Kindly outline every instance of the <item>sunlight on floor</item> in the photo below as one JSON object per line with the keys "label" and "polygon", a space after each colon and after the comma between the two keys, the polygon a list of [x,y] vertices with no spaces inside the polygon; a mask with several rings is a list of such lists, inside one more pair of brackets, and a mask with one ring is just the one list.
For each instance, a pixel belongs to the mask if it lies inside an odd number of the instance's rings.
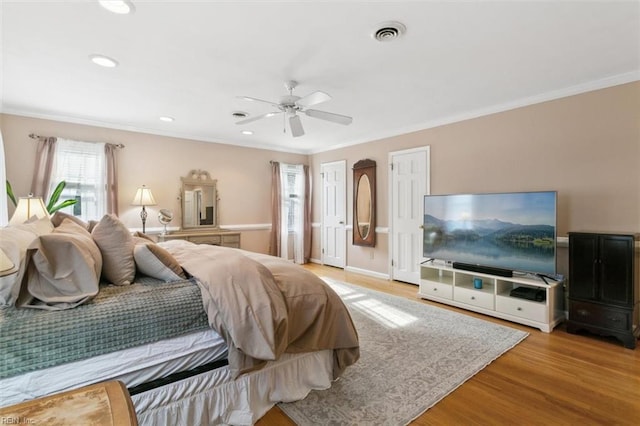
{"label": "sunlight on floor", "polygon": [[418,318],[399,310],[361,292],[355,290],[329,278],[322,277],[323,280],[328,283],[335,292],[352,308],[356,309],[375,321],[388,328],[397,328],[405,326],[412,323],[418,319]]}

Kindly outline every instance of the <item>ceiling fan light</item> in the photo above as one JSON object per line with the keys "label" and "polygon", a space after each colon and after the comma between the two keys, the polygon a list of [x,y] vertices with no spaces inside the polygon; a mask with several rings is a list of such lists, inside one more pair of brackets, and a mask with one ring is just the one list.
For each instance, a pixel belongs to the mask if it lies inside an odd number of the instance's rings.
{"label": "ceiling fan light", "polygon": [[128,0],[98,0],[99,4],[104,8],[109,11],[113,13],[120,14],[129,14],[134,12],[135,8],[132,2]]}

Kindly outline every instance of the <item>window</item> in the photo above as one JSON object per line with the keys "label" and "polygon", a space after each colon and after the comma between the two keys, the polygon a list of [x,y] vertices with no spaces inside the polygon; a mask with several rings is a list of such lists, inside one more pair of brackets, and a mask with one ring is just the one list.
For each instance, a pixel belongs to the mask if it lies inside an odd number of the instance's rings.
{"label": "window", "polygon": [[291,259],[299,263],[303,263],[304,237],[304,205],[305,193],[304,171],[302,165],[293,165],[281,163],[280,171],[282,212],[281,218],[281,238],[282,244],[281,255],[286,259]]}
{"label": "window", "polygon": [[302,166],[293,166],[283,165],[283,178],[284,182],[283,201],[283,210],[286,214],[287,222],[287,228],[288,232],[296,232],[297,223],[302,220],[302,201],[304,198],[304,190]]}
{"label": "window", "polygon": [[105,147],[104,143],[92,143],[68,140],[59,138],[57,142],[53,170],[51,176],[51,187],[49,193],[52,193],[56,185],[62,181],[66,181],[66,186],[61,195],[59,200],[76,199],[77,203],[62,210],[67,213],[78,217],[86,221],[100,219],[107,211],[106,178],[106,168]]}

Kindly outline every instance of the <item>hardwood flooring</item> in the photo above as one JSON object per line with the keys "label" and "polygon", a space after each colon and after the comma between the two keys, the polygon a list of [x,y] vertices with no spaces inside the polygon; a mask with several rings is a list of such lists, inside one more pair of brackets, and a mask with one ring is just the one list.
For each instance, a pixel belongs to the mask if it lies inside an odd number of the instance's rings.
{"label": "hardwood flooring", "polygon": [[[413,425],[640,425],[640,346],[634,350],[626,349],[615,339],[584,334],[568,334],[562,324],[551,333],[544,333],[536,329],[417,298],[417,287],[410,284],[378,279],[325,266],[310,264],[305,267],[318,275],[329,277],[365,287],[412,299],[523,330],[531,333],[524,341],[500,357],[414,421]],[[256,424],[263,426],[295,425],[276,405]]]}

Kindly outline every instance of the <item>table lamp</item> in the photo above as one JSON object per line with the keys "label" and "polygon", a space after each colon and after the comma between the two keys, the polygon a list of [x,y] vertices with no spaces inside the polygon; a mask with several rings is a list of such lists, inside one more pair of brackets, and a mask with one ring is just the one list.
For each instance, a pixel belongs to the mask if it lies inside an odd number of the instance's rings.
{"label": "table lamp", "polygon": [[145,226],[146,222],[147,214],[145,206],[153,206],[157,204],[151,192],[152,191],[143,184],[142,187],[138,188],[131,204],[135,206],[142,206],[142,210],[140,215],[142,222],[142,232],[145,233]]}

